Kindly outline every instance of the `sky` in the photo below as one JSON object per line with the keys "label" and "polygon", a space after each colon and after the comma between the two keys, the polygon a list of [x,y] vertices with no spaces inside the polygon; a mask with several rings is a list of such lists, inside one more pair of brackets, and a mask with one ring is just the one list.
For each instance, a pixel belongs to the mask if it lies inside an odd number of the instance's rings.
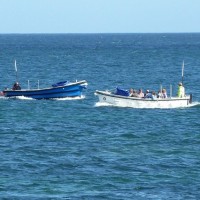
{"label": "sky", "polygon": [[0,33],[165,33],[200,32],[200,0],[0,0]]}

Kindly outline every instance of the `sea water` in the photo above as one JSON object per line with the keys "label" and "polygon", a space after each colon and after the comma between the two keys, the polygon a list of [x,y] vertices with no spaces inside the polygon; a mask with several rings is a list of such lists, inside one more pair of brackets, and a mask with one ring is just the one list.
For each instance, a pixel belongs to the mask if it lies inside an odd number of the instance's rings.
{"label": "sea water", "polygon": [[[1,71],[0,85],[1,89],[11,88],[17,78],[22,88],[37,88],[39,83],[39,88],[48,87],[57,82],[66,81],[87,80],[88,88],[84,91],[83,98],[77,99],[45,100],[36,100],[24,98],[12,99],[0,98],[0,199],[140,199],[200,199],[200,193],[200,95],[199,83],[200,65],[200,34],[34,34],[18,34],[0,35],[0,67]],[[166,88],[169,96],[169,89],[171,84],[173,89],[173,95],[176,95],[178,82],[182,81],[181,69],[183,60],[185,64],[183,81],[187,94],[193,93],[193,106],[188,108],[170,109],[138,109],[100,105],[97,98],[94,94],[95,90],[114,90],[117,86],[126,89],[133,88],[137,90],[141,88],[158,91],[160,87]],[[17,77],[14,66],[14,59],[17,63]]]}

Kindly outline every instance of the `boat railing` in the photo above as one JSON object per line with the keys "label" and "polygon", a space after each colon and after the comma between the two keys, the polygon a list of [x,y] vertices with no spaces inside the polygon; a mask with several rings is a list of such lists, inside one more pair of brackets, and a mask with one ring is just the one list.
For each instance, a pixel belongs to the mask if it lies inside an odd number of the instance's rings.
{"label": "boat railing", "polygon": [[[40,81],[38,79],[37,85],[37,89],[40,89]],[[27,87],[29,91],[30,89],[30,82],[29,79],[27,84],[28,86]]]}

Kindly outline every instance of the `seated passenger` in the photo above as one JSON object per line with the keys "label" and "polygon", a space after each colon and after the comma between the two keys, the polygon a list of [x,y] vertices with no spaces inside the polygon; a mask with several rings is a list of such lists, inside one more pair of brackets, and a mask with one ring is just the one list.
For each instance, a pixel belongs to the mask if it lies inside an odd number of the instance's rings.
{"label": "seated passenger", "polygon": [[159,90],[157,96],[157,98],[163,98],[163,95],[161,90]]}
{"label": "seated passenger", "polygon": [[143,94],[142,89],[139,89],[138,96],[138,97],[143,98],[144,98],[144,92]]}
{"label": "seated passenger", "polygon": [[138,97],[137,91],[135,90],[133,90],[132,97]]}
{"label": "seated passenger", "polygon": [[12,90],[21,90],[21,88],[18,82],[16,82],[13,86]]}
{"label": "seated passenger", "polygon": [[133,89],[131,87],[129,91],[129,96],[132,96],[133,94]]}
{"label": "seated passenger", "polygon": [[156,92],[152,91],[152,99],[157,99],[157,97]]}
{"label": "seated passenger", "polygon": [[147,89],[144,97],[145,98],[152,98],[152,93],[148,90]]}
{"label": "seated passenger", "polygon": [[162,92],[163,98],[167,98],[167,94],[166,89],[162,89]]}

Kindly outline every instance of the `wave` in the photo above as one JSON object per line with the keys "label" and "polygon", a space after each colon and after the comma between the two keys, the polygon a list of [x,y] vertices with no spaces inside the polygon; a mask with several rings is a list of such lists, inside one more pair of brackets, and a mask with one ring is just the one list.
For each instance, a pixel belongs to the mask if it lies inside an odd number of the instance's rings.
{"label": "wave", "polygon": [[28,97],[22,96],[18,96],[16,97],[9,97],[9,99],[13,99],[22,100],[35,100],[35,99]]}
{"label": "wave", "polygon": [[77,97],[72,97],[58,98],[53,98],[50,100],[62,101],[75,100],[85,99],[85,95],[82,95]]}
{"label": "wave", "polygon": [[200,102],[193,102],[193,103],[188,105],[188,107],[200,107]]}
{"label": "wave", "polygon": [[94,106],[95,107],[99,107],[110,106],[114,106],[114,105],[104,102],[96,102]]}
{"label": "wave", "polygon": [[21,100],[35,100],[35,99],[28,97],[21,96],[11,97],[0,96],[0,99],[4,99],[4,100],[8,99]]}
{"label": "wave", "polygon": [[[85,96],[83,95],[79,97],[72,97],[58,98],[53,98],[49,100],[61,101],[72,100],[76,100],[85,99]],[[9,97],[0,96],[0,99],[7,99],[22,100],[36,100],[36,99],[28,97],[23,96]]]}
{"label": "wave", "polygon": [[1,96],[0,95],[0,99],[9,99],[7,97]]}

